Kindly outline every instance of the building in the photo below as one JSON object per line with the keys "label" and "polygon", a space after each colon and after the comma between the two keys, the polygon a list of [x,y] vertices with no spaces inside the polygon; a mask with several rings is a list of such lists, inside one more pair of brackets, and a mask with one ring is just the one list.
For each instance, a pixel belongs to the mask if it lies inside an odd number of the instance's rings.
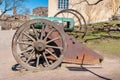
{"label": "building", "polygon": [[48,8],[46,7],[38,7],[34,9],[33,10],[33,15],[38,16],[48,16]]}
{"label": "building", "polygon": [[[48,7],[48,16],[53,16],[58,12],[63,9],[74,9],[78,11],[83,15],[86,20],[87,23],[95,22],[99,22],[108,20],[114,15],[118,13],[115,13],[119,11],[117,11],[120,5],[120,0],[104,0],[95,5],[88,5],[85,1],[81,0],[49,0]],[[92,4],[92,3],[96,3],[98,0],[88,0],[88,2]]]}

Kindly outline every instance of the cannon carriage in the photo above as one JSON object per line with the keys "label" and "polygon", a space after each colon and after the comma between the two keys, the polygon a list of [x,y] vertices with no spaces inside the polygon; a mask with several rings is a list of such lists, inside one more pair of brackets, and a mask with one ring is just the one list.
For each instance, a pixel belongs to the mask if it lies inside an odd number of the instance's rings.
{"label": "cannon carriage", "polygon": [[[75,21],[73,18],[66,16],[68,17],[59,17],[58,15],[62,14],[63,15],[70,13],[71,16],[71,14],[74,16],[78,19],[79,26],[78,29],[81,34],[83,34],[82,39],[85,35],[87,30],[85,21],[82,15],[82,18],[83,21],[78,17],[81,17],[81,14],[75,11],[75,10],[70,9],[68,10],[64,10],[60,12],[59,12],[53,17],[45,17],[35,16],[31,17],[31,20],[26,22],[22,25],[20,27],[16,32],[14,35],[12,42],[12,51],[13,55],[18,63],[27,70],[35,71],[42,70],[49,70],[57,68],[62,62],[72,63],[79,64],[97,64],[102,62],[103,58],[102,56],[90,49],[84,46],[83,44],[76,40],[75,39],[73,36],[67,34],[66,32],[75,30]],[[84,27],[82,27],[82,25],[86,26]],[[85,23],[83,25],[82,22]],[[66,13],[67,11],[68,13]]]}

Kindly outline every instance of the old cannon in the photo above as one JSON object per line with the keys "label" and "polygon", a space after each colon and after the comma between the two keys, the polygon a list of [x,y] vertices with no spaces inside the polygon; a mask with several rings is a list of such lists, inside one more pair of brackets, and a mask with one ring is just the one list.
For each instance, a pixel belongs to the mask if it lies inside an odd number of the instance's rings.
{"label": "old cannon", "polygon": [[[20,28],[18,29],[14,35],[12,42],[12,51],[13,55],[18,63],[27,70],[35,71],[38,70],[49,70],[57,68],[62,62],[72,63],[79,64],[98,64],[102,62],[103,58],[102,56],[90,49],[84,46],[83,44],[76,40],[75,39],[74,37],[67,34],[66,32],[69,31],[73,31],[74,29],[75,24],[73,19],[72,18],[54,17],[39,17],[33,16],[30,21],[27,22],[20,26]],[[67,24],[66,25],[62,23],[66,23],[67,21]]]}

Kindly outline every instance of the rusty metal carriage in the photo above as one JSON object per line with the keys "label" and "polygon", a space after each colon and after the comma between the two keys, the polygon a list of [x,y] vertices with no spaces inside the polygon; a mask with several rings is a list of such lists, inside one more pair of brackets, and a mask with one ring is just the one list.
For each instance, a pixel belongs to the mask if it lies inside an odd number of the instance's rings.
{"label": "rusty metal carriage", "polygon": [[[102,62],[103,58],[102,56],[90,49],[86,47],[80,42],[76,40],[75,39],[74,37],[67,34],[66,32],[75,30],[75,21],[73,18],[66,16],[68,17],[60,17],[57,15],[64,14],[69,14],[75,16],[78,21],[79,28],[79,32],[84,35],[82,35],[82,39],[85,35],[87,30],[85,20],[83,16],[78,12],[74,10],[70,9],[66,9],[68,10],[63,10],[59,12],[53,17],[32,17],[32,20],[26,22],[22,25],[20,27],[16,32],[14,35],[12,42],[12,49],[13,55],[18,63],[23,67],[28,70],[34,71],[39,70],[48,70],[57,68],[62,62],[72,63],[81,64],[97,64]],[[84,23],[84,27],[80,27],[83,26],[82,22]]]}

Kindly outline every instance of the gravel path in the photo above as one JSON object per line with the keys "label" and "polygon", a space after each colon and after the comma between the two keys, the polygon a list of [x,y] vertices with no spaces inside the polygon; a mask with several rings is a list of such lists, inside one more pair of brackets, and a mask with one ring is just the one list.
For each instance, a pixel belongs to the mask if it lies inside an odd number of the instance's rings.
{"label": "gravel path", "polygon": [[55,69],[56,70],[45,71],[33,72],[25,71],[21,72],[12,70],[12,68],[16,63],[16,61],[15,61],[13,56],[11,52],[11,45],[12,37],[15,31],[0,31],[0,80],[120,80],[120,60],[115,58],[111,58],[105,57],[104,62],[103,61],[102,65],[89,66],[85,66],[84,70],[83,68],[82,70],[79,65],[71,64],[67,64],[63,63],[61,68]]}

